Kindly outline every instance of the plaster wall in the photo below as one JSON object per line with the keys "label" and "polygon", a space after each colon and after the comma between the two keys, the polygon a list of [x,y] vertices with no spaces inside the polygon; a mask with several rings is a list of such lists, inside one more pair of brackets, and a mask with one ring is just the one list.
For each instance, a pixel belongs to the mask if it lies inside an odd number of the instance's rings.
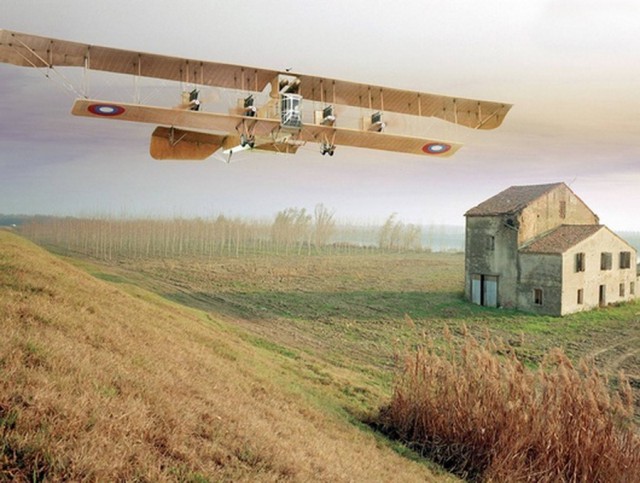
{"label": "plaster wall", "polygon": [[[562,277],[563,281],[562,298],[562,315],[579,311],[590,310],[600,305],[600,286],[604,286],[605,304],[617,303],[631,300],[637,298],[639,289],[636,265],[636,250],[609,230],[605,228],[570,249],[562,255],[563,260]],[[612,253],[611,270],[601,270],[601,252]],[[630,252],[630,268],[620,269],[621,252]],[[576,271],[576,257],[577,253],[584,253],[585,261],[585,271]],[[578,303],[578,292],[581,288],[583,292],[582,304]],[[619,288],[622,283],[624,296]]]}

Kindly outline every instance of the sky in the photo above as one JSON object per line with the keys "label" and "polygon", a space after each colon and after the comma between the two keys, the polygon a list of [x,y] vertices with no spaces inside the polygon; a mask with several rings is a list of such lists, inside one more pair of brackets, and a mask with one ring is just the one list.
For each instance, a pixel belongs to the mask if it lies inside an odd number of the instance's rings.
{"label": "sky", "polygon": [[[453,157],[440,159],[339,146],[334,157],[321,156],[317,146],[307,145],[294,156],[245,153],[229,165],[213,157],[203,162],[157,162],[149,156],[149,138],[154,126],[74,117],[69,114],[75,95],[37,70],[0,64],[0,214],[20,214],[165,216],[239,216],[265,219],[288,207],[313,209],[319,202],[333,210],[340,221],[380,222],[394,212],[405,223],[463,225],[465,211],[510,186],[564,181],[613,230],[640,232],[640,3],[630,0],[579,0],[389,1],[199,0],[171,1],[1,0],[0,28],[102,46],[196,59],[283,70],[390,87],[514,104],[501,128],[479,132],[458,126],[428,125],[426,134],[465,144]],[[95,98],[133,96],[133,79],[94,72],[90,76],[90,95]],[[149,97],[179,96],[179,86],[149,84]],[[78,68],[69,78],[82,84]]]}

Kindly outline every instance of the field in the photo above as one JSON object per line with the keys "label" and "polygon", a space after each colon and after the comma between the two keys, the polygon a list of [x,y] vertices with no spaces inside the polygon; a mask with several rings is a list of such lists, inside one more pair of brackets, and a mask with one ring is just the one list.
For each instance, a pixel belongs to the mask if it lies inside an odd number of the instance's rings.
{"label": "field", "polygon": [[[368,410],[379,404],[379,387],[384,395],[389,392],[398,356],[419,344],[424,334],[440,340],[445,326],[456,336],[467,330],[478,338],[498,337],[514,346],[520,359],[533,368],[550,349],[560,347],[573,360],[592,359],[605,375],[615,378],[621,370],[628,376],[638,395],[638,416],[640,412],[640,304],[633,303],[560,318],[530,315],[514,311],[474,306],[463,300],[464,254],[415,252],[397,253],[363,251],[359,253],[301,256],[266,255],[238,257],[152,259],[125,259],[107,263],[85,258],[74,261],[98,277],[115,283],[130,282],[144,287],[166,298],[196,309],[217,314],[278,350],[297,358],[312,357],[328,368],[347,368],[365,376],[369,386],[358,389],[358,397],[345,401],[351,409]],[[318,369],[318,379],[322,381],[322,369]]]}
{"label": "field", "polygon": [[[57,259],[2,230],[2,287],[0,308],[11,335],[0,348],[0,419],[0,458],[6,475],[21,475],[26,466],[47,475],[81,478],[170,479],[204,481],[208,479],[317,480],[452,480],[451,476],[365,425],[390,399],[406,353],[424,345],[426,337],[441,345],[449,332],[454,345],[464,346],[466,332],[481,340],[498,337],[508,343],[525,366],[537,367],[551,348],[561,347],[573,361],[590,358],[614,386],[620,370],[626,372],[635,391],[636,421],[640,420],[640,304],[633,303],[561,318],[543,317],[470,305],[462,297],[464,259],[463,254],[334,247],[330,253],[294,250],[289,253],[250,252],[236,257],[233,251],[205,256],[97,257],[49,244]],[[117,463],[109,438],[123,438],[128,463]],[[69,455],[77,443],[88,446],[81,462]],[[70,423],[82,436],[64,432]],[[43,380],[51,381],[41,390],[37,389]]]}

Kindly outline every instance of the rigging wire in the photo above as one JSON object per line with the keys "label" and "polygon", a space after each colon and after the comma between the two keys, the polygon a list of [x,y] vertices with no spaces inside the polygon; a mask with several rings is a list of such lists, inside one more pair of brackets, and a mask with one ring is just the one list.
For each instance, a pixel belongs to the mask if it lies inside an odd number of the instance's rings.
{"label": "rigging wire", "polygon": [[[16,41],[21,44],[24,48],[35,56],[43,65],[39,66],[25,55],[18,49],[14,46],[13,48],[16,53],[30,65],[38,71],[42,72],[46,78],[51,79],[50,72],[52,72],[57,75],[63,87],[69,92],[73,92],[77,97],[84,98],[85,96],[79,91],[75,87],[72,82],[54,67],[53,64],[48,62],[39,55],[38,55],[36,51],[30,48],[23,42],[16,37]],[[41,69],[46,66],[46,73]]]}

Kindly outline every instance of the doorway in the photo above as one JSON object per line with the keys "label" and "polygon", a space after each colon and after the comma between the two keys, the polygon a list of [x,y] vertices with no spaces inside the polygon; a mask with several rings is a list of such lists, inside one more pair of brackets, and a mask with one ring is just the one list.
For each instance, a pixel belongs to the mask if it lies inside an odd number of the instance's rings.
{"label": "doorway", "polygon": [[599,288],[599,306],[603,308],[606,304],[606,285],[600,285]]}
{"label": "doorway", "polygon": [[498,302],[497,298],[498,292],[498,276],[489,275],[473,274],[471,282],[471,299],[474,304],[490,307],[498,307]]}

